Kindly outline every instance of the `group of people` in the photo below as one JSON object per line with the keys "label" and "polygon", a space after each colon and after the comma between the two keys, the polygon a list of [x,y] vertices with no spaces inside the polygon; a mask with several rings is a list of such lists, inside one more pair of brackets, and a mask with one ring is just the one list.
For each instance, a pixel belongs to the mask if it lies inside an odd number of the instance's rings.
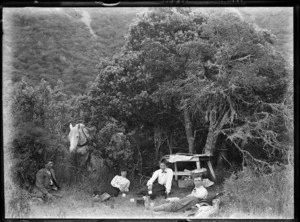
{"label": "group of people", "polygon": [[[173,170],[167,167],[166,160],[162,160],[159,165],[160,169],[156,170],[147,182],[147,186],[137,192],[137,195],[145,197],[145,205],[146,209],[156,211],[169,211],[174,212],[183,211],[194,206],[202,200],[207,198],[208,193],[202,182],[201,177],[199,181],[200,182],[194,181],[195,187],[191,193],[185,197],[180,199],[179,198],[175,201],[171,201],[162,205],[154,207],[150,206],[150,199],[152,200],[160,196],[169,197],[171,191],[173,176]],[[49,161],[45,163],[45,167],[37,172],[35,184],[31,192],[37,197],[46,201],[52,198],[58,197],[61,198],[62,196],[59,192],[60,187],[59,186],[53,168],[53,161]],[[106,187],[99,191],[93,194],[93,198],[97,198],[101,201],[104,201],[112,197],[116,197],[122,192],[125,196],[128,191],[129,193],[130,182],[127,177],[127,169],[123,167],[120,171],[120,175],[116,175],[111,181],[108,187]]]}

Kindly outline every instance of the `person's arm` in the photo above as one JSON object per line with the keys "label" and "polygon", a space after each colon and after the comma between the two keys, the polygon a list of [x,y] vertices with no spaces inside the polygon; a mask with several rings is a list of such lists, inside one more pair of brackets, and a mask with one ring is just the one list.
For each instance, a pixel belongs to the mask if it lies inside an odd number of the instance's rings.
{"label": "person's arm", "polygon": [[193,189],[191,193],[187,195],[187,197],[194,196],[195,192],[195,189]]}
{"label": "person's arm", "polygon": [[120,188],[120,185],[118,183],[118,176],[115,176],[111,182],[111,184],[113,187]]}
{"label": "person's arm", "polygon": [[129,191],[130,182],[129,179],[124,189],[126,193],[127,192]]}
{"label": "person's arm", "polygon": [[171,190],[173,175],[173,171],[171,168],[168,172],[168,175],[166,185],[166,193],[169,194]]}
{"label": "person's arm", "polygon": [[44,173],[41,169],[40,172],[39,170],[36,176],[36,185],[37,187],[42,193],[47,195],[48,194],[48,190],[45,188],[44,183]]}
{"label": "person's arm", "polygon": [[57,181],[57,179],[55,173],[53,169],[50,170],[51,173],[54,185],[57,189],[58,191],[60,188],[60,187]]}
{"label": "person's arm", "polygon": [[120,188],[121,191],[124,192],[128,192],[129,190],[130,182],[127,178],[126,183],[122,184]]}
{"label": "person's arm", "polygon": [[158,169],[157,171],[155,171],[150,179],[148,180],[147,185],[148,186],[152,185],[155,180],[157,179],[159,173]]}

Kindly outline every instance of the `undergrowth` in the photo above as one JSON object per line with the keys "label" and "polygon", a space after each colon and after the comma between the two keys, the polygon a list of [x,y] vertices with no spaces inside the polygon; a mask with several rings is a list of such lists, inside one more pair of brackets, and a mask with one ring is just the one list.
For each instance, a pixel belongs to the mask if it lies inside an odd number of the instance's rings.
{"label": "undergrowth", "polygon": [[275,166],[271,173],[267,174],[258,174],[248,169],[243,170],[231,175],[231,176],[224,181],[224,188],[223,207],[221,211],[228,216],[233,213],[237,213],[247,214],[251,216],[264,215],[269,215],[278,216],[286,218],[292,218],[294,213],[293,204],[294,193],[293,180],[293,168],[290,164],[286,166],[276,167]]}

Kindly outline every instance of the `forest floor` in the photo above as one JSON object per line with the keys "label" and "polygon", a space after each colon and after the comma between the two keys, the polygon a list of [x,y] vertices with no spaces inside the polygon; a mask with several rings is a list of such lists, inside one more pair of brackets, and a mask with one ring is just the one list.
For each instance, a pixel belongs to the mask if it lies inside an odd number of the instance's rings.
{"label": "forest floor", "polygon": [[[134,191],[129,192],[126,197],[119,196],[103,202],[96,202],[92,201],[91,195],[81,192],[75,191],[71,189],[70,190],[64,189],[62,193],[64,197],[61,199],[56,199],[52,200],[47,203],[43,203],[38,201],[30,201],[30,218],[84,218],[89,219],[101,218],[106,219],[129,218],[133,218],[137,219],[144,218],[167,218],[186,219],[191,212],[189,211],[176,213],[168,212],[155,212],[148,210],[146,210],[144,206],[137,206],[135,202],[130,201],[133,197],[136,201],[137,196]],[[177,188],[169,197],[178,197],[182,198],[191,192],[186,189],[181,189]],[[152,201],[156,206],[167,202],[162,196]]]}
{"label": "forest floor", "polygon": [[[166,219],[182,219],[186,220],[191,211],[180,212],[176,213],[170,212],[155,212],[148,210],[146,210],[144,206],[137,206],[135,202],[130,201],[133,197],[136,201],[137,196],[135,191],[130,191],[126,197],[119,196],[101,203],[92,201],[91,195],[84,192],[66,188],[62,190],[63,198],[61,199],[56,199],[52,200],[47,203],[43,203],[35,200],[30,200],[30,212],[27,218],[66,218],[70,219],[72,218],[76,219],[80,218],[91,219],[117,219],[121,218],[126,219],[159,219],[157,218]],[[279,218],[273,215],[256,215],[244,214],[233,209],[229,211],[222,210],[222,198],[221,196],[220,212],[210,217],[215,219],[222,218],[243,219],[256,218]],[[191,192],[186,189],[180,189],[178,188],[173,190],[173,193],[169,196],[182,198]],[[207,189],[210,192],[219,192],[223,189],[221,185],[215,185]],[[166,203],[165,199],[161,197],[152,201],[155,206]]]}

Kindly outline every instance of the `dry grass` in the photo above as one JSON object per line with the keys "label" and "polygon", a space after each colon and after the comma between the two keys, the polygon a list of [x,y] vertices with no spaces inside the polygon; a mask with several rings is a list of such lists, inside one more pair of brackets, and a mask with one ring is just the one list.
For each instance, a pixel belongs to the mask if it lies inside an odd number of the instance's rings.
{"label": "dry grass", "polygon": [[[136,206],[136,203],[130,202],[130,198],[138,198],[134,191],[130,192],[125,198],[121,196],[114,198],[103,203],[92,201],[90,193],[83,190],[79,190],[74,188],[64,188],[62,192],[65,198],[61,199],[56,199],[44,204],[37,201],[29,200],[25,198],[19,200],[22,206],[28,207],[28,210],[24,211],[24,209],[20,212],[29,212],[26,214],[22,214],[17,210],[20,213],[16,214],[6,215],[7,218],[63,218],[68,219],[72,218],[99,219],[97,218],[108,219],[116,219],[120,218],[129,219],[164,219],[168,218],[177,219],[182,219],[186,220],[188,215],[192,212],[180,212],[176,213],[166,212],[159,212],[155,213],[147,210],[142,206]],[[224,195],[221,199],[220,209],[217,215],[210,216],[214,219],[224,218],[233,219],[287,219],[286,215],[282,215],[274,214],[274,212],[260,211],[256,210],[255,206],[250,212],[243,211],[234,204],[234,201],[227,201]],[[183,189],[174,189],[174,193],[170,197],[185,197],[190,191]],[[214,193],[222,191],[224,185],[215,185],[207,189],[209,193]],[[154,202],[155,205],[159,205],[167,201],[163,198],[157,198]]]}
{"label": "dry grass", "polygon": [[[73,190],[68,191],[64,191],[64,199],[57,199],[45,204],[35,201],[31,201],[31,205],[30,218],[105,218],[167,218],[186,218],[189,212],[181,213],[177,213],[163,212],[155,213],[151,211],[146,210],[143,206],[136,206],[136,203],[130,202],[130,198],[136,198],[137,196],[133,193],[129,193],[125,198],[121,196],[112,199],[102,203],[98,202],[93,202],[88,194],[81,192],[77,192]],[[188,194],[188,191],[181,189],[183,190],[177,190],[175,195],[181,197],[182,197]],[[167,201],[162,198],[158,198],[154,201],[156,206],[163,203]]]}

